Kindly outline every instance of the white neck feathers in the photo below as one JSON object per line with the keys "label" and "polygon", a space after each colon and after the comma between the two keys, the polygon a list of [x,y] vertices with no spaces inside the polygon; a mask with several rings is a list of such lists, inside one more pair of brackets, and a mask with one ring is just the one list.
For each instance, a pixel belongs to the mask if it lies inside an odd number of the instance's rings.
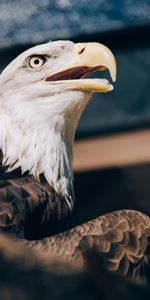
{"label": "white neck feathers", "polygon": [[[57,113],[49,105],[54,102],[46,97],[43,99],[34,99],[29,102],[29,101],[20,102],[16,100],[15,107],[10,104],[7,98],[10,107],[2,107],[0,111],[0,148],[2,149],[3,157],[3,164],[9,165],[8,172],[21,166],[22,173],[29,171],[38,181],[39,175],[43,173],[50,186],[60,195],[66,198],[69,206],[72,207],[74,199],[72,165],[72,148],[74,139],[74,135],[77,124],[81,114],[89,98],[88,94],[85,101],[75,101],[72,96],[71,108],[64,112],[63,103],[61,98],[63,111],[62,112],[56,109]],[[83,99],[83,94],[81,98]]]}

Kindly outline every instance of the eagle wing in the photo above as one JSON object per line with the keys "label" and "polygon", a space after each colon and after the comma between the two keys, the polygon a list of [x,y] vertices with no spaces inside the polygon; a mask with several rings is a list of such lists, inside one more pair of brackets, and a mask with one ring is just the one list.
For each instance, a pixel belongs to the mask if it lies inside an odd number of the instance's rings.
{"label": "eagle wing", "polygon": [[125,276],[129,276],[137,280],[142,278],[144,278],[145,267],[149,264],[150,253],[149,248],[150,226],[150,218],[141,212],[129,210],[121,210],[97,218],[82,225],[77,226],[69,231],[38,241],[29,242],[30,246],[36,249],[42,253],[44,250],[44,254],[48,257],[51,256],[60,257],[64,260],[73,264],[73,265],[81,267],[86,263],[86,255],[89,249],[94,249],[103,255],[105,260],[107,269],[111,271],[116,271]]}
{"label": "eagle wing", "polygon": [[145,299],[149,299],[150,289],[148,285],[136,284],[120,276],[106,270],[101,257],[94,252],[89,254],[87,258],[87,262],[88,268],[83,269],[82,272],[69,264],[63,263],[57,260],[48,260],[43,262],[39,257],[38,253],[20,244],[13,241],[5,235],[0,235],[0,300],[13,299],[51,299],[60,300],[60,294],[62,300],[71,299],[84,299],[88,300],[101,299],[105,300],[112,299],[134,299],[138,300]]}

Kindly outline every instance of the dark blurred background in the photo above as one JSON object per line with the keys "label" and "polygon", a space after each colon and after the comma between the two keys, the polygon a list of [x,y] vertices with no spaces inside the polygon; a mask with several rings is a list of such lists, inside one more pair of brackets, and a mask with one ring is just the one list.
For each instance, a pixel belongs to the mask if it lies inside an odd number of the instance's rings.
{"label": "dark blurred background", "polygon": [[[0,66],[1,70],[22,51],[32,46],[49,40],[64,39],[70,39],[76,42],[85,41],[97,41],[105,44],[110,47],[116,57],[118,68],[117,81],[113,92],[106,94],[95,94],[81,119],[76,136],[74,168],[75,172],[75,190],[77,203],[75,213],[75,219],[81,222],[106,212],[122,208],[132,208],[142,210],[150,214],[150,96],[150,10],[150,0],[144,0],[91,0],[76,1],[66,0],[43,0],[39,1],[27,0],[0,0]],[[109,78],[109,74],[103,72],[97,76],[105,76]]]}

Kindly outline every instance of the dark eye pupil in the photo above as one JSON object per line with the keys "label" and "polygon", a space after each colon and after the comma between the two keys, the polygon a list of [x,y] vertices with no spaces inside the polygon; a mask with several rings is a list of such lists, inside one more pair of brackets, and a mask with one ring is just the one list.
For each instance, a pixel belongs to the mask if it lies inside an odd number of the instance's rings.
{"label": "dark eye pupil", "polygon": [[35,59],[34,62],[36,65],[39,64],[39,59]]}

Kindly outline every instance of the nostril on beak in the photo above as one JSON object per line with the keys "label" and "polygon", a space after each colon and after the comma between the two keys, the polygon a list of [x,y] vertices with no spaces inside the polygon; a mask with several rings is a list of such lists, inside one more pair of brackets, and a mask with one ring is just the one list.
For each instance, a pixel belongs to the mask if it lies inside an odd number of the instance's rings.
{"label": "nostril on beak", "polygon": [[78,54],[82,54],[84,52],[85,48],[84,46],[78,53]]}

